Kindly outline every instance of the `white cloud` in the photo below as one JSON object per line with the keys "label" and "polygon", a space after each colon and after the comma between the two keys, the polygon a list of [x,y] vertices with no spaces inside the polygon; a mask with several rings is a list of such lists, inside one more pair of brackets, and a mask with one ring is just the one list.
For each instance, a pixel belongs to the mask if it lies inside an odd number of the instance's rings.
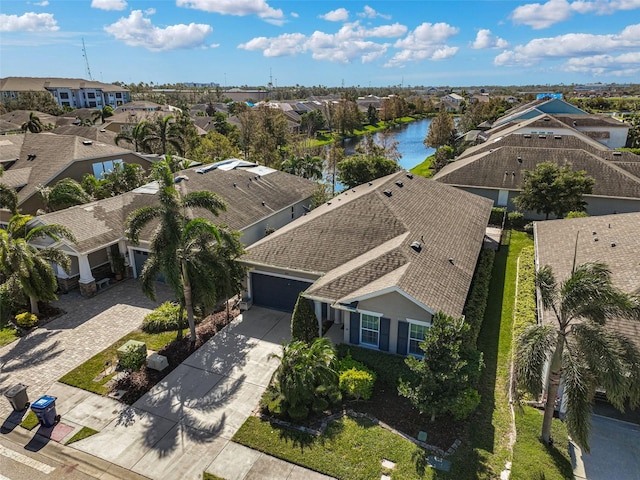
{"label": "white cloud", "polygon": [[135,9],[127,18],[123,17],[113,24],[107,26],[103,29],[115,38],[130,46],[143,47],[153,51],[164,51],[178,49],[205,48],[205,38],[214,31],[210,25],[192,23],[188,25],[180,24],[160,28],[153,25],[150,19],[145,17],[143,12]]}
{"label": "white cloud", "polygon": [[384,65],[387,67],[395,67],[402,66],[407,62],[427,60],[441,60],[452,57],[458,52],[459,48],[446,45],[446,41],[459,32],[459,29],[446,23],[423,23],[411,32],[404,38],[396,41],[394,47],[401,50],[390,60]]}
{"label": "white cloud", "polygon": [[510,17],[513,23],[527,25],[535,29],[543,29],[560,22],[567,20],[575,13],[583,14],[592,13],[599,15],[611,14],[617,11],[626,10],[631,10],[640,8],[640,0],[578,0],[571,2],[564,0],[549,0],[543,4],[538,3],[526,4],[518,7],[511,13]]}
{"label": "white cloud", "polygon": [[349,11],[344,8],[340,8],[330,11],[323,15],[321,15],[318,17],[328,21],[337,22],[346,21],[349,16]]}
{"label": "white cloud", "polygon": [[48,0],[44,0],[40,2],[35,2],[34,5],[36,6],[45,7],[49,5],[49,1]]}
{"label": "white cloud", "polygon": [[492,34],[489,29],[480,29],[477,34],[475,41],[471,44],[471,48],[476,49],[503,48],[508,47],[508,42],[505,40]]}
{"label": "white cloud", "polygon": [[369,38],[388,38],[397,37],[406,33],[406,27],[399,24],[387,25],[371,28],[362,27],[358,21],[344,25],[335,33],[316,31],[308,37],[300,33],[286,34],[271,38],[263,37],[258,37],[239,45],[238,48],[255,51],[262,51],[264,56],[274,56],[297,55],[303,53],[310,53],[313,59],[342,63],[350,63],[354,61],[370,62],[382,56],[389,48],[390,44],[371,41]]}
{"label": "white cloud", "polygon": [[363,10],[363,12],[359,13],[358,14],[359,17],[368,18],[372,19],[378,17],[383,18],[388,20],[391,19],[391,15],[386,15],[378,12],[370,6],[366,5]]}
{"label": "white cloud", "polygon": [[299,14],[295,12],[292,12],[290,13],[291,17],[295,18],[299,18]]}
{"label": "white cloud", "polygon": [[177,6],[226,15],[242,16],[255,15],[264,19],[282,19],[284,16],[282,10],[273,8],[267,4],[266,0],[176,0]]}
{"label": "white cloud", "polygon": [[98,9],[111,11],[116,10],[114,11],[119,11],[123,10],[127,8],[127,2],[124,0],[92,0],[91,7]]}
{"label": "white cloud", "polygon": [[569,59],[565,65],[565,69],[571,72],[586,73],[595,76],[607,75],[608,76],[627,76],[640,74],[640,52],[630,52],[615,56],[603,54],[586,57],[574,58]]}
{"label": "white cloud", "polygon": [[500,66],[532,65],[549,58],[571,58],[577,56],[583,57],[604,54],[609,54],[613,51],[634,48],[640,48],[640,24],[628,26],[618,34],[597,35],[593,34],[572,33],[554,37],[535,39],[524,45],[519,45],[511,50],[507,50],[495,57],[494,64]]}
{"label": "white cloud", "polygon": [[43,13],[27,12],[20,16],[12,15],[0,14],[0,32],[5,32],[26,31],[30,32],[43,31],[58,31],[59,28],[53,14]]}

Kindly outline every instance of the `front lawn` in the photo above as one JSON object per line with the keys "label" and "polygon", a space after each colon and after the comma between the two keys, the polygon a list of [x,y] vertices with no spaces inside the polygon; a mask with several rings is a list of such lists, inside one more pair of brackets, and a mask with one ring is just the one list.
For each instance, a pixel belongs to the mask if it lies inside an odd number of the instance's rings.
{"label": "front lawn", "polygon": [[[330,423],[323,435],[319,437],[273,425],[256,417],[250,417],[232,439],[237,442],[286,460],[340,479],[349,480],[368,480],[380,478],[381,474],[390,474],[394,480],[443,478],[439,473],[436,477],[435,471],[426,465],[425,451],[414,444],[366,420],[357,420],[345,418]],[[380,463],[384,459],[397,463],[393,470],[384,469]]]}
{"label": "front lawn", "polygon": [[98,380],[98,377],[104,374],[109,367],[114,366],[117,362],[117,349],[129,340],[134,340],[146,343],[148,349],[157,351],[160,350],[176,338],[176,332],[166,332],[150,334],[138,330],[128,334],[101,352],[95,355],[81,365],[64,375],[59,381],[63,383],[95,393],[102,395],[106,395],[110,390],[106,383],[115,376],[115,372],[105,375]]}

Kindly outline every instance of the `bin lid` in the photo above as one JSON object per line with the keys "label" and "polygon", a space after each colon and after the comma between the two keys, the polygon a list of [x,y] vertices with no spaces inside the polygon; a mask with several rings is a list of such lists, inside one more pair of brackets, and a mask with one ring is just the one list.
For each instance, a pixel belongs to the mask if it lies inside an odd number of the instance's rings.
{"label": "bin lid", "polygon": [[21,392],[27,389],[27,386],[22,384],[16,384],[8,389],[5,393],[6,398],[7,397],[14,397]]}
{"label": "bin lid", "polygon": [[54,403],[57,397],[49,396],[46,395],[41,397],[37,400],[31,404],[31,408],[42,409],[47,407]]}

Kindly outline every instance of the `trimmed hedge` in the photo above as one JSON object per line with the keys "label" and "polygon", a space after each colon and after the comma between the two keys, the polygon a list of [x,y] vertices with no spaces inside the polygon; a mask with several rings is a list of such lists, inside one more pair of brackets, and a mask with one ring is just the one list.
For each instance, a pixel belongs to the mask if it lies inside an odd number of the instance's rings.
{"label": "trimmed hedge", "polygon": [[350,368],[339,375],[339,384],[340,390],[344,392],[348,395],[358,400],[362,399],[369,400],[373,392],[373,388],[375,381],[375,374],[367,371],[354,368]]}
{"label": "trimmed hedge", "polygon": [[525,328],[531,325],[535,325],[537,321],[536,302],[535,269],[535,253],[533,245],[522,249],[518,261],[517,291],[514,311],[513,338],[517,338]]}
{"label": "trimmed hedge", "polygon": [[489,293],[489,288],[495,255],[495,251],[486,249],[481,252],[473,279],[471,287],[464,310],[465,320],[470,326],[469,342],[475,349],[477,340],[483,321]]}

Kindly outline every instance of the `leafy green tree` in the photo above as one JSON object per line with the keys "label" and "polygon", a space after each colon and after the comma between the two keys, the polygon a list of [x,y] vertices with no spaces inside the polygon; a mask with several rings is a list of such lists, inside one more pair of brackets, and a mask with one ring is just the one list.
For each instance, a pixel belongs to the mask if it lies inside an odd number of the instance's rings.
{"label": "leafy green tree", "polygon": [[371,125],[376,125],[379,119],[378,112],[376,108],[373,104],[369,104],[368,108],[367,109],[367,115],[366,113],[368,123]]}
{"label": "leafy green tree", "polygon": [[345,156],[344,148],[342,148],[334,142],[328,148],[326,157],[327,161],[327,169],[331,178],[331,196],[335,195],[335,191],[337,176],[337,165],[344,160]]}
{"label": "leafy green tree", "polygon": [[9,100],[6,104],[7,111],[22,110],[29,110],[41,112],[53,115],[58,115],[62,113],[62,110],[50,92],[46,91],[23,92],[19,94],[17,98]]}
{"label": "leafy green tree", "polygon": [[[275,356],[280,359],[280,363],[274,375],[274,386],[284,404],[284,409],[293,419],[304,419],[308,415],[309,409],[317,398],[330,398],[338,391],[338,376],[336,370],[336,353],[330,341],[325,338],[317,338],[310,345],[302,341],[293,341],[283,347],[282,356]],[[324,400],[325,407],[328,402]]]}
{"label": "leafy green tree", "polygon": [[38,133],[43,132],[44,126],[39,117],[34,112],[30,112],[28,120],[22,124],[21,129],[26,132],[27,131],[34,133]]}
{"label": "leafy green tree", "polygon": [[[515,374],[520,384],[535,395],[540,395],[545,384],[546,397],[541,436],[546,445],[551,443],[551,426],[560,385],[562,381],[566,403],[565,421],[569,433],[579,446],[588,452],[591,409],[596,387],[604,387],[608,398],[618,409],[622,410],[627,399],[633,408],[640,405],[640,351],[628,338],[613,331],[607,324],[609,320],[617,318],[640,319],[640,302],[638,298],[625,294],[613,285],[610,272],[604,263],[586,263],[572,269],[570,276],[559,285],[550,266],[541,267],[536,276],[536,283],[543,306],[553,320],[553,324],[543,324],[528,326],[516,340]],[[546,367],[549,373],[545,380]]]}
{"label": "leafy green tree", "polygon": [[0,269],[5,279],[5,283],[17,286],[29,299],[31,313],[39,315],[38,301],[50,301],[56,299],[57,281],[52,264],[57,264],[64,268],[67,273],[70,269],[71,261],[67,254],[55,246],[47,247],[38,249],[29,243],[34,240],[44,238],[51,238],[56,242],[64,238],[75,241],[72,233],[64,226],[55,224],[32,227],[28,224],[35,218],[29,215],[16,214],[10,220],[5,230],[0,228]]}
{"label": "leafy green tree", "polygon": [[354,130],[361,127],[362,123],[359,110],[356,101],[345,98],[342,98],[338,103],[333,114],[333,119],[334,128],[337,128],[342,136],[353,134]]}
{"label": "leafy green tree", "polygon": [[430,167],[434,174],[438,172],[443,168],[451,161],[453,160],[455,153],[454,148],[448,145],[444,145],[446,146],[439,147],[434,154],[432,162]]}
{"label": "leafy green tree", "polygon": [[317,156],[312,156],[309,154],[305,154],[304,156],[291,158],[282,162],[281,167],[282,171],[305,178],[313,180],[320,180],[323,176],[324,162],[322,158]]}
{"label": "leafy green tree", "polygon": [[403,157],[397,149],[399,142],[393,140],[392,133],[388,130],[383,130],[376,135],[380,142],[375,142],[373,134],[366,134],[355,148],[356,152],[370,158],[375,157],[381,157],[398,162]]}
{"label": "leafy green tree", "polygon": [[274,168],[282,162],[285,148],[291,139],[287,120],[282,110],[261,106],[242,113],[238,117],[241,123],[240,132],[241,146],[247,159]]}
{"label": "leafy green tree", "polygon": [[105,179],[98,179],[91,174],[85,174],[81,181],[81,185],[83,190],[92,197],[97,200],[107,198],[111,196],[111,193],[108,187],[107,183]]}
{"label": "leafy green tree", "polygon": [[318,323],[311,300],[299,295],[292,315],[291,324],[291,333],[292,339],[302,341],[308,344],[312,343],[319,335]]}
{"label": "leafy green tree", "polygon": [[307,136],[312,137],[317,131],[322,129],[325,125],[325,120],[323,115],[320,110],[313,110],[307,113],[306,113],[301,116],[301,121],[300,126],[301,130],[305,132]]}
{"label": "leafy green tree", "polygon": [[431,121],[427,135],[423,142],[427,147],[434,148],[438,148],[445,145],[452,145],[456,131],[452,115],[443,108],[441,108],[437,116]]}
{"label": "leafy green tree", "polygon": [[351,155],[337,165],[338,173],[338,180],[347,188],[351,188],[368,182],[373,180],[396,172],[400,170],[399,164],[393,160],[389,160],[383,157],[370,157],[362,155]]}
{"label": "leafy green tree", "polygon": [[205,163],[211,163],[217,161],[233,158],[236,154],[236,150],[226,136],[214,130],[209,131],[205,137],[200,138],[199,144],[191,153],[190,157],[195,161]]}
{"label": "leafy green tree", "polygon": [[144,169],[140,164],[120,162],[114,164],[113,169],[105,173],[103,177],[104,182],[103,184],[105,189],[109,190],[112,196],[118,195],[135,189],[146,183],[147,179],[147,175]]}
{"label": "leafy green tree", "polygon": [[101,121],[101,123],[105,123],[106,118],[110,117],[114,115],[114,110],[112,106],[107,105],[102,108],[103,109],[95,110],[92,114],[92,120],[94,124],[99,118]]}
{"label": "leafy green tree", "polygon": [[193,303],[194,297],[204,302],[217,301],[221,285],[227,283],[226,278],[227,272],[220,271],[216,266],[234,264],[235,258],[216,258],[232,251],[238,257],[242,252],[237,235],[225,228],[218,226],[203,218],[190,219],[189,212],[193,209],[203,209],[216,216],[226,209],[226,205],[220,197],[209,191],[197,191],[181,195],[176,186],[172,171],[166,160],[155,164],[151,175],[160,185],[159,204],[143,207],[131,213],[127,220],[127,235],[130,241],[136,245],[139,241],[141,232],[152,222],[157,221],[157,226],[153,232],[150,242],[151,254],[145,263],[141,275],[141,282],[144,293],[151,298],[155,298],[155,280],[161,272],[187,312],[191,344],[195,345],[196,338]]}
{"label": "leafy green tree", "polygon": [[408,398],[421,414],[428,414],[433,422],[438,414],[457,413],[451,409],[462,402],[463,398],[474,394],[468,390],[478,381],[482,365],[482,354],[469,346],[470,326],[461,318],[453,318],[438,312],[433,318],[432,326],[426,332],[424,341],[419,345],[423,353],[423,358],[407,357],[405,361],[416,377],[416,382],[401,381],[398,393]]}
{"label": "leafy green tree", "polygon": [[539,214],[544,213],[547,220],[552,213],[561,218],[571,211],[584,211],[587,205],[582,196],[592,192],[595,181],[584,170],[578,171],[573,170],[567,165],[562,167],[550,162],[541,162],[532,172],[525,169],[521,194],[514,200],[516,207],[522,211],[535,211]]}

